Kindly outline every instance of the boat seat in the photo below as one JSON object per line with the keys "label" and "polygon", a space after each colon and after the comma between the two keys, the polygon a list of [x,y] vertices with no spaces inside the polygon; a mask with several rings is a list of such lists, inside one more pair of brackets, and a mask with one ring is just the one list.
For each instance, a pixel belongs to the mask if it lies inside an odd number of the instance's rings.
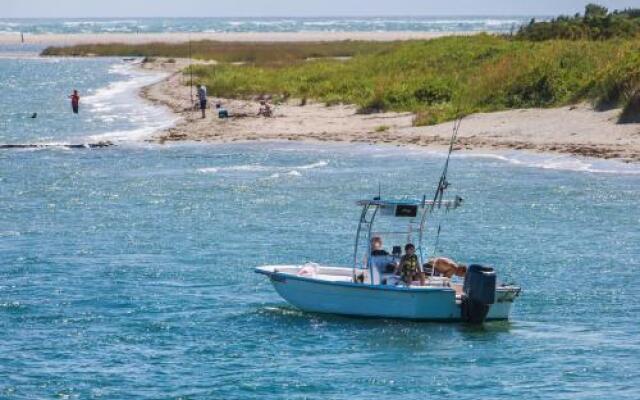
{"label": "boat seat", "polygon": [[397,275],[390,273],[386,273],[381,275],[381,282],[382,284],[391,285],[397,285],[400,281],[400,277]]}

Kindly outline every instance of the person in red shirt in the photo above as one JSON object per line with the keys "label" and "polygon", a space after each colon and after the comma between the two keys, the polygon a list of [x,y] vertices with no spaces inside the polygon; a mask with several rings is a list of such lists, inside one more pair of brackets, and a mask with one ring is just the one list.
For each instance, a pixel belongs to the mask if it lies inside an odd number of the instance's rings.
{"label": "person in red shirt", "polygon": [[73,113],[78,114],[79,110],[79,103],[80,97],[77,90],[73,89],[73,94],[68,97],[71,99],[71,104],[73,112]]}

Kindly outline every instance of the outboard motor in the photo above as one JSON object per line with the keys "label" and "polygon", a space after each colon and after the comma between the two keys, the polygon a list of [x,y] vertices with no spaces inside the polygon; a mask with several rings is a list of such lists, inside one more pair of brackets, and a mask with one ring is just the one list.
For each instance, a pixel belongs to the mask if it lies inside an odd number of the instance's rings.
{"label": "outboard motor", "polygon": [[490,306],[495,303],[496,281],[496,275],[493,268],[475,264],[468,267],[465,277],[463,289],[464,293],[462,297],[461,310],[461,317],[464,322],[479,324],[484,321],[488,313]]}

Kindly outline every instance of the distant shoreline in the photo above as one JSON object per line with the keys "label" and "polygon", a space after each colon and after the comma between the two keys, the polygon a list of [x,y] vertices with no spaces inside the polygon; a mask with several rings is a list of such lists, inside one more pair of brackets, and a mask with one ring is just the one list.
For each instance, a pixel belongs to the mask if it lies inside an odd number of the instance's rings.
{"label": "distant shoreline", "polygon": [[[478,34],[482,32],[424,32],[402,31],[368,32],[335,32],[308,31],[304,32],[254,32],[228,33],[224,32],[208,33],[204,32],[188,33],[183,32],[163,33],[82,33],[60,34],[24,34],[24,44],[29,45],[56,46],[67,46],[81,44],[97,44],[110,43],[141,44],[157,42],[174,43],[203,40],[209,40],[235,42],[268,42],[291,41],[332,41],[353,40],[386,41],[430,39],[446,36]],[[21,44],[21,33],[0,33],[0,45],[14,45]]]}
{"label": "distant shoreline", "polygon": [[[168,78],[141,90],[141,96],[152,103],[167,106],[180,118],[176,125],[153,135],[152,141],[162,143],[170,141],[234,142],[270,140],[357,143],[442,148],[447,145],[451,134],[451,122],[436,125],[414,127],[412,113],[395,113],[357,114],[355,106],[347,105],[328,106],[318,103],[309,103],[303,106],[295,99],[275,106],[275,115],[271,118],[257,117],[258,102],[254,100],[220,99],[209,98],[209,106],[220,100],[236,117],[225,120],[219,120],[210,107],[206,120],[201,119],[198,111],[193,111],[190,105],[190,87],[185,85],[180,69],[186,66],[187,60],[178,60],[174,63],[166,63],[160,60],[142,65],[144,69],[172,73]],[[640,124],[616,124],[615,119],[620,110],[596,111],[588,104],[581,105],[542,109],[521,109],[469,115],[463,122],[456,149],[469,151],[484,150],[522,150],[545,153],[556,153],[640,163]]]}

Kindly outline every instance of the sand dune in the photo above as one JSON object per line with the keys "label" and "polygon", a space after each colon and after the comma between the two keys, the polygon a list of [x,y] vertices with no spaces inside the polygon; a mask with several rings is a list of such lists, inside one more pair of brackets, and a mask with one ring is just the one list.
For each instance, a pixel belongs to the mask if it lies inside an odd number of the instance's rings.
{"label": "sand dune", "polygon": [[[257,117],[258,103],[254,100],[210,99],[210,104],[220,100],[234,117],[227,120],[217,119],[210,110],[205,120],[191,107],[190,92],[181,73],[176,71],[185,64],[164,64],[158,63],[146,64],[144,68],[170,70],[174,73],[168,79],[143,89],[143,97],[153,102],[166,105],[182,117],[176,126],[157,134],[154,140],[161,142],[183,140],[228,142],[254,140],[303,140],[422,146],[447,146],[453,124],[445,123],[433,126],[414,127],[412,113],[383,113],[364,115],[356,113],[356,107],[351,105],[327,106],[317,103],[301,106],[300,101],[294,100],[276,106],[274,118]],[[615,122],[620,110],[596,111],[589,104],[547,109],[523,109],[470,115],[464,119],[456,148],[468,150],[509,149],[565,153],[584,156],[619,159],[628,162],[640,162],[640,124],[619,124]]]}

